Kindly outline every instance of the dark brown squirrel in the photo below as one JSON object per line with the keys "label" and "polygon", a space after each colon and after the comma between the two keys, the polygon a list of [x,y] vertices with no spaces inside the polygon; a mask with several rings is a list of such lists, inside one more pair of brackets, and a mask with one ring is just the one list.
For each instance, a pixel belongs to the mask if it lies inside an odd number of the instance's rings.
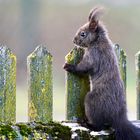
{"label": "dark brown squirrel", "polygon": [[88,22],[79,29],[76,34],[73,41],[76,45],[81,47],[85,49],[85,53],[82,59],[79,64],[75,65],[64,63],[64,69],[75,74],[88,74],[90,81],[90,91],[86,95],[84,104],[85,108],[85,113],[87,120],[86,124],[91,127],[92,130],[99,131],[105,128],[107,125],[115,129],[115,136],[116,140],[140,140],[140,129],[136,127],[128,120],[127,115],[125,92],[122,80],[120,74],[117,59],[113,47],[113,42],[109,39],[107,31],[103,24],[99,20],[102,12],[102,8],[99,7],[92,9],[89,15]]}

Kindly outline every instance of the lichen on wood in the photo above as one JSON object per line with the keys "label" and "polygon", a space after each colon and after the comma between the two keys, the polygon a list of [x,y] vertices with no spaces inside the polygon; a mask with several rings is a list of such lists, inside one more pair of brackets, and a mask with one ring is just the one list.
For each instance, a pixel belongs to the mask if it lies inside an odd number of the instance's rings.
{"label": "lichen on wood", "polygon": [[71,129],[71,139],[74,140],[115,140],[114,134],[114,130],[110,128],[111,129],[99,131],[98,132],[92,131],[84,127],[77,123],[71,122],[63,122],[62,124],[66,126],[69,126]]}
{"label": "lichen on wood", "polygon": [[15,122],[16,120],[16,59],[15,55],[11,52],[11,50],[4,45],[0,45],[0,121],[3,122]]}
{"label": "lichen on wood", "polygon": [[[79,121],[83,119],[84,119],[85,114],[84,111],[84,99],[86,94],[89,90],[89,80],[88,75],[82,76],[83,77],[67,72],[66,73],[66,94],[67,98],[66,113],[66,119],[68,120]],[[66,63],[72,64],[76,64],[79,63],[83,56],[84,52],[85,51],[81,48],[79,48],[75,47],[75,48],[71,50],[65,58],[66,59]]]}
{"label": "lichen on wood", "polygon": [[123,80],[125,89],[126,91],[126,79],[127,81],[126,76],[127,76],[126,73],[126,66],[127,68],[126,63],[126,54],[122,48],[117,44],[115,44],[114,47],[118,60],[119,67],[122,80]]}
{"label": "lichen on wood", "polygon": [[71,136],[71,129],[67,126],[65,126],[57,122],[50,122],[46,123],[36,122],[29,122],[31,123],[26,123],[8,124],[0,124],[0,140],[33,140],[56,140],[70,140]]}
{"label": "lichen on wood", "polygon": [[[65,122],[51,122],[51,121],[47,123],[37,122],[22,123],[12,124],[8,124],[0,123],[0,140],[115,140],[114,130],[113,129],[103,130],[98,132],[92,131],[86,128],[81,126],[80,124],[71,122],[63,121]],[[135,121],[131,123],[135,124],[134,125],[140,128],[140,121]]]}
{"label": "lichen on wood", "polygon": [[97,132],[90,131],[90,130],[80,126],[78,123],[73,123],[61,122],[63,123],[55,122],[42,123],[40,122],[29,122],[31,123],[26,123],[8,124],[0,124],[0,139],[5,140],[46,140],[114,140],[114,131],[110,129],[111,130],[108,130]]}
{"label": "lichen on wood", "polygon": [[140,120],[140,51],[135,55],[136,59],[136,69],[137,79],[136,82],[137,80],[136,84],[137,98],[137,119]]}
{"label": "lichen on wood", "polygon": [[53,102],[52,97],[52,59],[52,55],[47,51],[46,46],[41,45],[37,47],[34,52],[29,55],[27,59],[28,81],[28,87],[29,103],[28,107],[29,106],[28,111],[29,121],[40,121],[44,122],[52,120],[52,106]]}

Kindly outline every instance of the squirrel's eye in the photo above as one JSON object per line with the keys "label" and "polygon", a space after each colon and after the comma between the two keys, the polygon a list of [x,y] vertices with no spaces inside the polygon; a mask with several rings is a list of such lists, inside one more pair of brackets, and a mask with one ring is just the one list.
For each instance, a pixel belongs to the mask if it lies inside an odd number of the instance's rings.
{"label": "squirrel's eye", "polygon": [[87,33],[83,31],[80,33],[81,38],[82,37],[86,37]]}

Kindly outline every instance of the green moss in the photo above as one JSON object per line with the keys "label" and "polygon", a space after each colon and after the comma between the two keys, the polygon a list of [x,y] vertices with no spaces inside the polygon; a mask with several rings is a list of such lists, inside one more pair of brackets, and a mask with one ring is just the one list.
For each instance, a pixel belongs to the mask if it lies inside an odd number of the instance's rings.
{"label": "green moss", "polygon": [[27,125],[22,123],[20,123],[16,125],[19,127],[20,134],[23,136],[27,137],[32,133],[32,129]]}
{"label": "green moss", "polygon": [[[82,77],[77,75],[71,74],[73,73],[66,72],[66,87],[67,105],[67,119],[70,120],[82,120],[84,117],[84,106],[83,101],[84,103],[84,98],[86,94],[89,90],[89,79],[87,75],[86,75]],[[72,64],[78,64],[82,58],[84,54],[84,50],[80,48],[75,47],[65,58],[67,63]]]}
{"label": "green moss", "polygon": [[63,140],[70,140],[71,138],[71,129],[69,127],[61,125],[60,123],[55,123],[57,122],[53,123],[55,122],[51,122],[47,124],[50,126],[52,126],[52,128],[50,132],[47,133],[50,133],[53,137],[57,137],[58,139],[62,138],[61,139],[63,138]]}
{"label": "green moss", "polygon": [[71,129],[69,127],[61,125],[60,123],[54,122],[50,122],[46,124],[44,123],[37,123],[37,124],[34,129],[35,130],[38,132],[38,131],[43,132],[44,132],[49,136],[53,137],[54,138],[62,139],[63,137],[63,140],[70,140],[71,136]]}
{"label": "green moss", "polygon": [[125,89],[126,89],[126,54],[122,48],[121,48],[117,43],[114,47],[118,60],[120,72],[122,80],[123,80]]}
{"label": "green moss", "polygon": [[[0,83],[0,121],[3,122],[15,122],[16,120],[16,58],[14,54],[12,53],[10,49],[5,46],[1,45],[3,46],[0,46],[0,76],[1,74]],[[12,107],[11,105],[12,103]]]}
{"label": "green moss", "polygon": [[37,116],[37,111],[32,101],[29,103],[29,116],[31,116],[32,120],[36,120],[35,119]]}
{"label": "green moss", "polygon": [[53,103],[52,96],[52,74],[52,58],[51,54],[47,51],[46,47],[41,45],[42,46],[38,46],[33,53],[29,55],[27,60],[28,66],[28,84],[29,88],[28,92],[29,98],[29,120],[32,121],[42,121],[46,122],[52,120],[52,101]]}
{"label": "green moss", "polygon": [[17,134],[11,126],[12,125],[6,124],[0,124],[0,136],[4,136],[10,139],[13,139],[17,137]]}
{"label": "green moss", "polygon": [[[46,123],[38,122],[31,122],[29,123],[20,123],[13,125],[15,124],[0,124],[0,139],[5,140],[22,140],[20,139],[27,140],[49,140],[70,140],[75,137],[75,139],[82,140],[114,140],[114,131],[110,130],[99,132],[93,133],[87,129],[80,127],[79,123],[75,125],[75,122],[72,127],[72,123],[65,122],[62,122],[64,123],[53,122]],[[65,123],[65,127],[64,124]]]}

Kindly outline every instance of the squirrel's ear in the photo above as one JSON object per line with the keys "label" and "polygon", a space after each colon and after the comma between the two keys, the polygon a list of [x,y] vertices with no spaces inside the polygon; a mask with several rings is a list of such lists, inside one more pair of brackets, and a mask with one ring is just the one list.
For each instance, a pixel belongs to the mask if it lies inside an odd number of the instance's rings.
{"label": "squirrel's ear", "polygon": [[98,22],[99,21],[94,21],[92,20],[89,24],[89,29],[95,30],[97,28]]}
{"label": "squirrel's ear", "polygon": [[88,17],[89,23],[89,27],[95,29],[97,26],[100,18],[103,13],[103,7],[97,7],[93,9],[92,9],[89,15],[89,19]]}
{"label": "squirrel's ear", "polygon": [[96,7],[92,9],[89,14],[88,20],[90,21],[93,14],[98,8],[99,7]]}

